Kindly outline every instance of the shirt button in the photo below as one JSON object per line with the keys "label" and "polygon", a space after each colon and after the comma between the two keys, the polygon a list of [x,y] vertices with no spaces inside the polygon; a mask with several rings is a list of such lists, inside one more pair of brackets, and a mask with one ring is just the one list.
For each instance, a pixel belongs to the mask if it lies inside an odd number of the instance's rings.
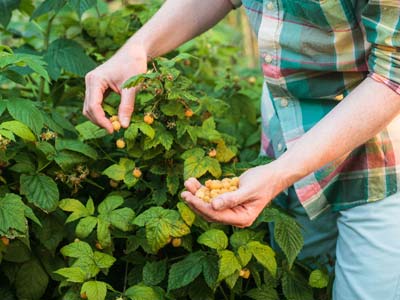
{"label": "shirt button", "polygon": [[268,2],[266,7],[267,7],[268,10],[273,10],[274,8],[274,6],[272,2]]}
{"label": "shirt button", "polygon": [[277,149],[279,152],[282,151],[283,147],[282,143],[278,143],[277,148]]}
{"label": "shirt button", "polygon": [[289,102],[288,103],[288,99],[286,98],[282,98],[280,102],[281,107],[287,107]]}
{"label": "shirt button", "polygon": [[271,55],[267,54],[268,55],[265,55],[264,59],[266,63],[271,63],[273,59]]}

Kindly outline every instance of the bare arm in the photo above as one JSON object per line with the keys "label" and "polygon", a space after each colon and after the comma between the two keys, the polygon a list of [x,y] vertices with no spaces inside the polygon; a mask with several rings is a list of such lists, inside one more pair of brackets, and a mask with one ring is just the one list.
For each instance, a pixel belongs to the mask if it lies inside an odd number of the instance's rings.
{"label": "bare arm", "polygon": [[127,42],[115,55],[106,62],[90,72],[86,76],[86,90],[83,114],[96,124],[106,129],[109,133],[113,132],[112,123],[107,119],[102,107],[104,94],[109,88],[121,95],[121,101],[118,114],[122,126],[127,127],[134,109],[135,89],[121,89],[122,85],[126,80],[135,75],[146,72],[148,57],[155,57],[166,53],[210,28],[225,16],[233,8],[229,0],[168,0],[152,18],[133,36]]}
{"label": "bare arm", "polygon": [[387,86],[372,79],[367,78],[327,115],[311,129],[293,144],[281,157],[269,164],[250,169],[240,177],[240,188],[236,191],[221,195],[210,204],[204,202],[193,195],[200,186],[199,182],[193,178],[188,180],[185,185],[190,192],[185,192],[181,195],[195,211],[211,221],[215,221],[243,227],[251,225],[265,206],[280,192],[305,176],[332,161],[346,154],[376,135],[391,121],[400,114],[400,95],[396,93]]}

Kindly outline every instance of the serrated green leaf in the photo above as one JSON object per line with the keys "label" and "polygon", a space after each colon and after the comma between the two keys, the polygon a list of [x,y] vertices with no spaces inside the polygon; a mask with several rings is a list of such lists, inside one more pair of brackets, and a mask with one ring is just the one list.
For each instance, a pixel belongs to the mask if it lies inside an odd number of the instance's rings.
{"label": "serrated green leaf", "polygon": [[182,202],[179,202],[177,205],[178,210],[182,218],[188,226],[191,226],[195,220],[196,219],[196,215],[195,214],[187,205]]}
{"label": "serrated green leaf", "polygon": [[184,176],[185,180],[191,177],[199,178],[205,174],[205,173],[210,172],[213,176],[217,178],[221,176],[222,172],[219,162],[215,159],[210,157],[205,157],[200,160],[193,156],[188,158],[184,162]]}
{"label": "serrated green leaf", "polygon": [[292,269],[291,271],[283,272],[282,279],[281,278],[283,293],[288,300],[314,300],[312,288],[308,284],[307,280],[298,272]]}
{"label": "serrated green leaf", "polygon": [[89,236],[97,224],[97,218],[92,216],[88,216],[80,220],[76,227],[75,232],[78,238],[85,238]]}
{"label": "serrated green leaf", "polygon": [[83,47],[75,41],[61,38],[54,41],[50,44],[46,54],[45,54],[44,58],[48,65],[48,71],[50,76],[53,80],[57,80],[61,73],[61,69],[72,73],[82,77],[88,72],[96,67],[96,63],[89,57],[86,54]]}
{"label": "serrated green leaf", "polygon": [[256,288],[249,290],[246,294],[246,296],[252,299],[257,300],[279,300],[279,297],[277,291],[271,286],[267,285],[263,285],[258,288]]}
{"label": "serrated green leaf", "polygon": [[97,1],[95,0],[68,0],[68,4],[79,14],[80,18],[84,12],[92,7],[93,7],[96,5]]}
{"label": "serrated green leaf", "polygon": [[102,172],[105,175],[114,180],[119,181],[124,180],[125,178],[126,171],[125,167],[122,166],[118,164],[113,164]]}
{"label": "serrated green leaf", "polygon": [[48,275],[47,274],[41,265],[37,260],[30,260],[22,265],[17,274],[15,284],[17,292],[18,299],[40,299],[45,292],[49,281]]}
{"label": "serrated green leaf", "polygon": [[242,267],[239,262],[237,258],[233,252],[229,250],[224,250],[219,252],[219,270],[218,281],[221,281],[232,275],[237,271],[240,271]]}
{"label": "serrated green leaf", "polygon": [[95,250],[93,257],[93,259],[97,266],[101,269],[106,269],[110,268],[115,262],[116,260],[117,259],[112,256],[108,254],[96,251]]}
{"label": "serrated green leaf", "polygon": [[31,19],[34,19],[51,11],[57,12],[66,4],[66,0],[46,0],[43,2],[36,8],[31,17]]}
{"label": "serrated green leaf", "polygon": [[200,244],[206,245],[207,247],[218,250],[225,250],[228,245],[228,238],[225,233],[221,230],[217,229],[211,229],[203,233],[198,237],[197,242]]}
{"label": "serrated green leaf", "polygon": [[96,150],[90,146],[78,140],[57,138],[56,140],[55,147],[57,151],[68,150],[80,153],[92,159],[96,160],[98,156]]}
{"label": "serrated green leaf", "polygon": [[288,260],[289,267],[291,267],[295,259],[300,252],[303,246],[304,242],[300,227],[295,220],[289,217],[285,216],[280,218],[275,222],[274,231],[274,237],[277,243],[282,250],[285,254]]}
{"label": "serrated green leaf", "polygon": [[163,300],[164,298],[162,294],[157,290],[154,288],[143,285],[136,285],[131,287],[126,290],[125,294],[129,299],[134,300]]}
{"label": "serrated green leaf", "polygon": [[4,122],[0,124],[0,128],[2,128],[6,129],[10,131],[17,136],[18,136],[27,141],[33,142],[37,140],[35,136],[29,128],[24,124],[18,121],[13,120],[15,121],[10,121]]}
{"label": "serrated green leaf", "polygon": [[220,141],[218,141],[216,149],[217,153],[216,158],[219,162],[228,162],[237,155],[235,153],[230,147],[227,146],[223,140]]}
{"label": "serrated green leaf", "polygon": [[55,273],[58,274],[64,277],[65,277],[68,282],[81,283],[83,283],[84,282],[86,278],[86,274],[84,273],[82,269],[75,267],[70,267],[68,268],[63,268],[59,269],[53,273]]}
{"label": "serrated green leaf", "polygon": [[97,237],[100,244],[104,247],[108,247],[110,246],[112,242],[110,230],[110,222],[101,218],[98,218],[97,231]]}
{"label": "serrated green leaf", "polygon": [[99,205],[98,208],[98,212],[101,214],[107,214],[119,207],[124,203],[124,200],[122,196],[116,195],[109,195],[111,196],[107,196]]}
{"label": "serrated green leaf", "polygon": [[172,265],[169,272],[168,285],[168,290],[171,290],[183,287],[189,284],[195,280],[201,273],[203,268],[201,263],[205,256],[203,252],[199,251],[190,254],[183,259],[183,260]]}
{"label": "serrated green leaf", "polygon": [[43,174],[27,175],[23,174],[20,178],[20,190],[21,194],[26,195],[28,201],[32,203],[36,206],[47,212],[51,212],[55,210],[58,206],[59,200],[59,193],[57,185],[53,179]]}
{"label": "serrated green leaf", "polygon": [[59,206],[62,210],[70,212],[72,212],[72,214],[67,218],[66,223],[68,223],[76,220],[80,218],[89,216],[90,214],[86,207],[78,200],[69,198],[65,199],[64,199],[59,202]]}
{"label": "serrated green leaf", "polygon": [[27,233],[28,226],[27,221],[25,217],[25,206],[21,199],[21,197],[15,194],[6,194],[5,196],[0,198],[0,235],[10,237],[18,236],[22,236]]}
{"label": "serrated green leaf", "polygon": [[81,290],[81,294],[85,292],[88,299],[89,300],[105,300],[105,299],[107,292],[107,285],[105,282],[97,281],[86,281],[82,286]]}
{"label": "serrated green leaf", "polygon": [[79,133],[82,141],[94,139],[101,138],[107,135],[107,133],[105,130],[101,128],[89,121],[80,124],[75,127],[75,128]]}
{"label": "serrated green leaf", "polygon": [[44,120],[41,111],[37,107],[34,102],[28,100],[15,98],[10,100],[7,104],[7,108],[10,114],[14,119],[19,121],[23,123],[31,129],[36,135],[40,134],[42,129],[44,125]]}
{"label": "serrated green leaf", "polygon": [[133,210],[127,207],[122,208],[114,210],[110,213],[110,221],[111,223],[114,227],[126,232],[127,231],[131,230],[132,225],[131,225],[133,220],[135,216],[135,214]]}
{"label": "serrated green leaf", "polygon": [[328,286],[329,282],[329,275],[325,272],[321,270],[317,269],[317,270],[312,271],[309,277],[309,285],[314,288],[325,288]]}
{"label": "serrated green leaf", "polygon": [[79,242],[74,242],[67,245],[62,248],[61,248],[60,252],[65,256],[76,258],[85,257],[93,257],[93,253],[92,249],[88,243],[81,241],[77,241]]}
{"label": "serrated green leaf", "polygon": [[167,268],[167,264],[165,259],[160,261],[152,261],[154,262],[147,261],[143,269],[143,282],[147,285],[157,285],[162,282],[166,275]]}
{"label": "serrated green leaf", "polygon": [[259,263],[269,271],[272,275],[272,276],[276,276],[277,267],[277,263],[275,257],[275,253],[272,249],[272,248],[266,245],[264,245],[257,241],[252,241],[247,244],[248,249],[252,252],[253,255]]}
{"label": "serrated green leaf", "polygon": [[219,270],[218,269],[218,257],[210,255],[209,255],[202,260],[203,264],[203,276],[207,285],[213,290],[217,287],[218,281],[217,283]]}
{"label": "serrated green leaf", "polygon": [[240,246],[238,249],[238,256],[242,266],[246,266],[250,261],[252,256],[252,252],[248,247],[244,245],[245,246]]}

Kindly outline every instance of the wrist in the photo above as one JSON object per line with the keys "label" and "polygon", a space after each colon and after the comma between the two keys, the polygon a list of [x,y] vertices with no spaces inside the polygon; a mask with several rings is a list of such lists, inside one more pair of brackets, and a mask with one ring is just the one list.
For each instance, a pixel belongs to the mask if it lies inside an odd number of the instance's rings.
{"label": "wrist", "polygon": [[298,156],[293,154],[293,151],[287,151],[275,161],[276,165],[275,167],[278,171],[279,175],[282,179],[283,183],[285,187],[283,188],[287,188],[307,175],[309,172],[304,164],[304,159]]}

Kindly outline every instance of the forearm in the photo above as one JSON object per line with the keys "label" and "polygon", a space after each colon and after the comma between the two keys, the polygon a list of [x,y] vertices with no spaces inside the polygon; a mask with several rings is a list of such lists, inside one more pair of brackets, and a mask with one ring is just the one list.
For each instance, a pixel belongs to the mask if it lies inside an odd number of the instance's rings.
{"label": "forearm", "polygon": [[138,47],[142,48],[150,57],[156,57],[164,54],[174,49],[183,43],[202,33],[212,27],[226,15],[233,8],[228,0],[167,0],[157,13],[133,36],[127,42],[123,48],[126,49],[134,49]]}
{"label": "forearm", "polygon": [[285,154],[278,159],[278,164],[286,173],[286,178],[288,186],[328,163],[344,155],[364,143],[385,128],[387,124],[397,116],[400,112],[400,96],[386,86],[371,79],[367,78],[327,115],[311,129],[292,145]]}

